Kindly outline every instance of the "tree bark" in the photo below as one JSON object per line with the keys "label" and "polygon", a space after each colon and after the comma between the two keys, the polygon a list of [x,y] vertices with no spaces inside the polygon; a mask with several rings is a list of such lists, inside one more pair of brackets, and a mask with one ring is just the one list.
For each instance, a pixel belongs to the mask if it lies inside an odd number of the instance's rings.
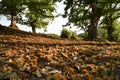
{"label": "tree bark", "polygon": [[19,29],[16,24],[16,16],[14,15],[12,15],[10,27],[15,29]]}
{"label": "tree bark", "polygon": [[108,25],[107,28],[108,40],[112,41],[113,39],[114,41],[114,34],[113,36],[114,30],[114,28],[112,24],[113,24],[114,18],[113,20],[112,15],[111,13],[109,17],[108,15],[107,24]]}
{"label": "tree bark", "polygon": [[113,36],[114,29],[112,25],[108,26],[107,32],[108,36],[108,40],[112,41],[113,39],[114,41],[114,34]]}
{"label": "tree bark", "polygon": [[88,27],[88,39],[90,40],[97,39],[97,28],[98,22],[101,16],[100,11],[101,10],[97,7],[96,2],[95,2],[91,4],[92,10],[93,15],[91,21],[90,20],[90,25]]}
{"label": "tree bark", "polygon": [[34,28],[36,28],[35,23],[34,21],[30,23],[30,24],[32,28],[32,32],[35,33],[36,33],[36,29]]}

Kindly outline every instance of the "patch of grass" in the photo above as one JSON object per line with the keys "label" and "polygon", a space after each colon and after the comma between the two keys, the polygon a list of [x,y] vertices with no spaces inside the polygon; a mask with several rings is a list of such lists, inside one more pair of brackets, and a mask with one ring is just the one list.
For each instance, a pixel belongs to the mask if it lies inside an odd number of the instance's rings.
{"label": "patch of grass", "polygon": [[67,29],[63,28],[62,32],[61,33],[61,38],[69,38],[70,40],[70,35],[71,35],[70,31]]}
{"label": "patch of grass", "polygon": [[72,31],[71,34],[71,39],[73,39],[78,40],[78,36],[76,32]]}
{"label": "patch of grass", "polygon": [[66,38],[76,40],[78,39],[78,36],[76,32],[74,31],[73,31],[63,28],[62,33],[61,31],[61,36],[59,37],[64,38]]}
{"label": "patch of grass", "polygon": [[51,38],[60,39],[60,36],[56,34],[47,34],[47,36]]}

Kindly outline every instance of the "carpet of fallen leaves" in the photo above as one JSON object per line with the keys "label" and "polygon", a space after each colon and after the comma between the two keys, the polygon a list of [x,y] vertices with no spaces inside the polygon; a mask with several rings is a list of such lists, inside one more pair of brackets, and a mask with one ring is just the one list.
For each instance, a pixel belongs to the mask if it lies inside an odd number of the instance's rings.
{"label": "carpet of fallen leaves", "polygon": [[119,78],[120,74],[120,44],[116,42],[102,41],[84,41],[80,40],[76,41],[74,40],[60,39],[53,39],[51,38],[32,35],[28,35],[22,34],[17,35],[11,34],[13,35],[4,34],[0,34],[0,80],[120,80]]}

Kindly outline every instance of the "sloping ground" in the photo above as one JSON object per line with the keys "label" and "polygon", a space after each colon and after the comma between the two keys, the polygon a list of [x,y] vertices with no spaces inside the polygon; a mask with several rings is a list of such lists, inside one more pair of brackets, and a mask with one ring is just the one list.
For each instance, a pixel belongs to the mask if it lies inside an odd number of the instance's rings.
{"label": "sloping ground", "polygon": [[120,43],[115,42],[103,41],[99,42],[93,41],[78,41],[63,39],[53,39],[48,37],[44,35],[28,33],[26,32],[18,31],[4,27],[0,28],[0,80],[120,80],[120,79],[118,79],[120,75]]}

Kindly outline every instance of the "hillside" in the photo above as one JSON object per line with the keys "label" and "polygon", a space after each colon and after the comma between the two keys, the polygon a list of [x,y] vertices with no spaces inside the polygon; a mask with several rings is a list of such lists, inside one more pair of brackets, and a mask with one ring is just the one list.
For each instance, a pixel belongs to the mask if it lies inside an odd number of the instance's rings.
{"label": "hillside", "polygon": [[12,29],[4,26],[0,26],[0,80],[120,80],[120,79],[117,78],[120,76],[120,43],[116,42],[102,41],[88,41],[78,40],[58,39],[54,39],[46,35],[40,34],[35,34],[17,30]]}

